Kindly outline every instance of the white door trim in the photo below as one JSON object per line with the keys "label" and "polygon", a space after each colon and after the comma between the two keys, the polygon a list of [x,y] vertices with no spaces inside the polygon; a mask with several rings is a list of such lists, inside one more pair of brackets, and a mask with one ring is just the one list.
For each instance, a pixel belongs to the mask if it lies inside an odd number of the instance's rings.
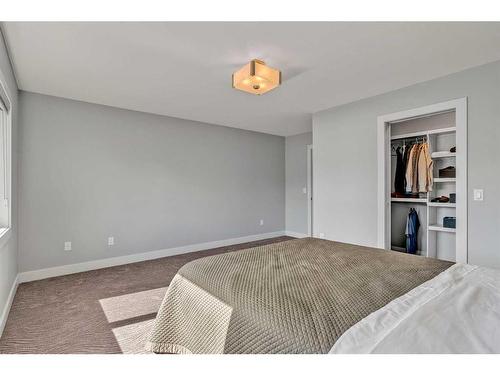
{"label": "white door trim", "polygon": [[390,129],[388,125],[392,123],[431,115],[454,110],[456,118],[457,166],[457,180],[456,184],[457,204],[456,211],[459,218],[457,221],[456,262],[467,263],[468,243],[467,209],[468,205],[467,172],[467,97],[457,99],[385,115],[377,117],[377,149],[378,171],[378,244],[379,248],[390,249],[390,220],[391,210],[387,209],[390,204],[390,195],[391,177],[389,169],[390,163]]}
{"label": "white door trim", "polygon": [[313,207],[313,178],[312,173],[313,173],[312,169],[313,155],[312,156],[313,149],[313,145],[307,145],[307,190],[308,212],[308,230],[307,232],[309,237],[313,237],[313,211],[312,213]]}

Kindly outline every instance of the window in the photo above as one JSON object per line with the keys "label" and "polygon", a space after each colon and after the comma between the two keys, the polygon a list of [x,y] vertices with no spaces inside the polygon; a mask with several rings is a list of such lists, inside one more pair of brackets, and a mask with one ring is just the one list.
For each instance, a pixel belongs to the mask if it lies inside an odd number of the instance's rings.
{"label": "window", "polygon": [[9,197],[10,193],[10,175],[11,171],[10,164],[10,154],[11,146],[10,142],[11,126],[10,122],[11,118],[9,111],[10,108],[8,100],[5,93],[0,85],[0,235],[6,232],[10,226],[10,201]]}

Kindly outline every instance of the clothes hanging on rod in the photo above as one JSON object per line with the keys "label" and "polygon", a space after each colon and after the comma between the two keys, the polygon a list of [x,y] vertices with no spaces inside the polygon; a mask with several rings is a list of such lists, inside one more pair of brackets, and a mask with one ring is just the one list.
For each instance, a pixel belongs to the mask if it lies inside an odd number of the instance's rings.
{"label": "clothes hanging on rod", "polygon": [[[432,170],[433,162],[430,154],[428,142],[423,138],[420,142],[417,138],[417,142],[410,145],[405,145],[401,148],[396,149],[396,153],[397,159],[396,163],[395,192],[398,194],[413,194],[424,193],[432,191],[433,181]],[[403,152],[400,160],[399,156],[399,152]],[[403,185],[404,189],[400,189]]]}
{"label": "clothes hanging on rod", "polygon": [[404,175],[405,173],[404,180],[404,184],[405,188],[404,192],[406,192],[407,187],[406,170],[407,167],[410,154],[410,152],[412,148],[410,145],[406,145],[406,141],[404,144],[405,153],[404,151]]}
{"label": "clothes hanging on rod", "polygon": [[420,223],[417,212],[414,208],[410,208],[407,218],[406,228],[405,232],[406,238],[406,249],[407,253],[414,254],[418,253],[418,243],[417,239],[419,227],[420,227]]}
{"label": "clothes hanging on rod", "polygon": [[406,169],[406,193],[418,193],[416,186],[416,181],[418,177],[417,167],[418,165],[418,159],[420,151],[420,144],[417,143],[411,146],[411,148]]}
{"label": "clothes hanging on rod", "polygon": [[397,158],[396,163],[396,167],[394,187],[396,193],[401,194],[405,194],[405,167],[406,165],[404,159],[405,151],[405,147],[398,147],[396,150],[396,156]]}
{"label": "clothes hanging on rod", "polygon": [[428,192],[432,191],[433,181],[433,168],[432,170],[433,162],[429,150],[429,146],[427,142],[421,145],[421,149],[419,154],[418,165],[418,180],[417,178],[418,186],[418,192]]}

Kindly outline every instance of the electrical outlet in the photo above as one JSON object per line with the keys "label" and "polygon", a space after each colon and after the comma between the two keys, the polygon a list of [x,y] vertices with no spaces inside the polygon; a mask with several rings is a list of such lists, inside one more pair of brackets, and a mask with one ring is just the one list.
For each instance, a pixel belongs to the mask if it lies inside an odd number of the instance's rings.
{"label": "electrical outlet", "polygon": [[64,242],[64,251],[71,251],[72,249],[72,242],[68,241],[66,242]]}
{"label": "electrical outlet", "polygon": [[319,238],[325,238],[325,234],[323,233],[319,233]]}
{"label": "electrical outlet", "polygon": [[262,219],[260,219],[260,224],[259,222],[260,226],[262,226],[264,225],[264,220]]}
{"label": "electrical outlet", "polygon": [[113,246],[114,244],[114,237],[108,237],[108,246]]}
{"label": "electrical outlet", "polygon": [[308,188],[304,187],[302,189],[303,194],[307,194],[307,189]]}

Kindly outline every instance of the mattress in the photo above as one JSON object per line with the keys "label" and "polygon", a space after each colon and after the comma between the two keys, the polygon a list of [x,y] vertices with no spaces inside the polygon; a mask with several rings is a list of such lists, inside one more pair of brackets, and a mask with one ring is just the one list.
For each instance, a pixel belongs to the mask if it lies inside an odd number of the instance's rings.
{"label": "mattress", "polygon": [[453,263],[429,258],[319,239],[304,238],[198,259],[183,266],[171,282],[156,318],[154,327],[148,342],[148,349],[157,353],[328,353],[341,335],[364,318],[450,267]]}

